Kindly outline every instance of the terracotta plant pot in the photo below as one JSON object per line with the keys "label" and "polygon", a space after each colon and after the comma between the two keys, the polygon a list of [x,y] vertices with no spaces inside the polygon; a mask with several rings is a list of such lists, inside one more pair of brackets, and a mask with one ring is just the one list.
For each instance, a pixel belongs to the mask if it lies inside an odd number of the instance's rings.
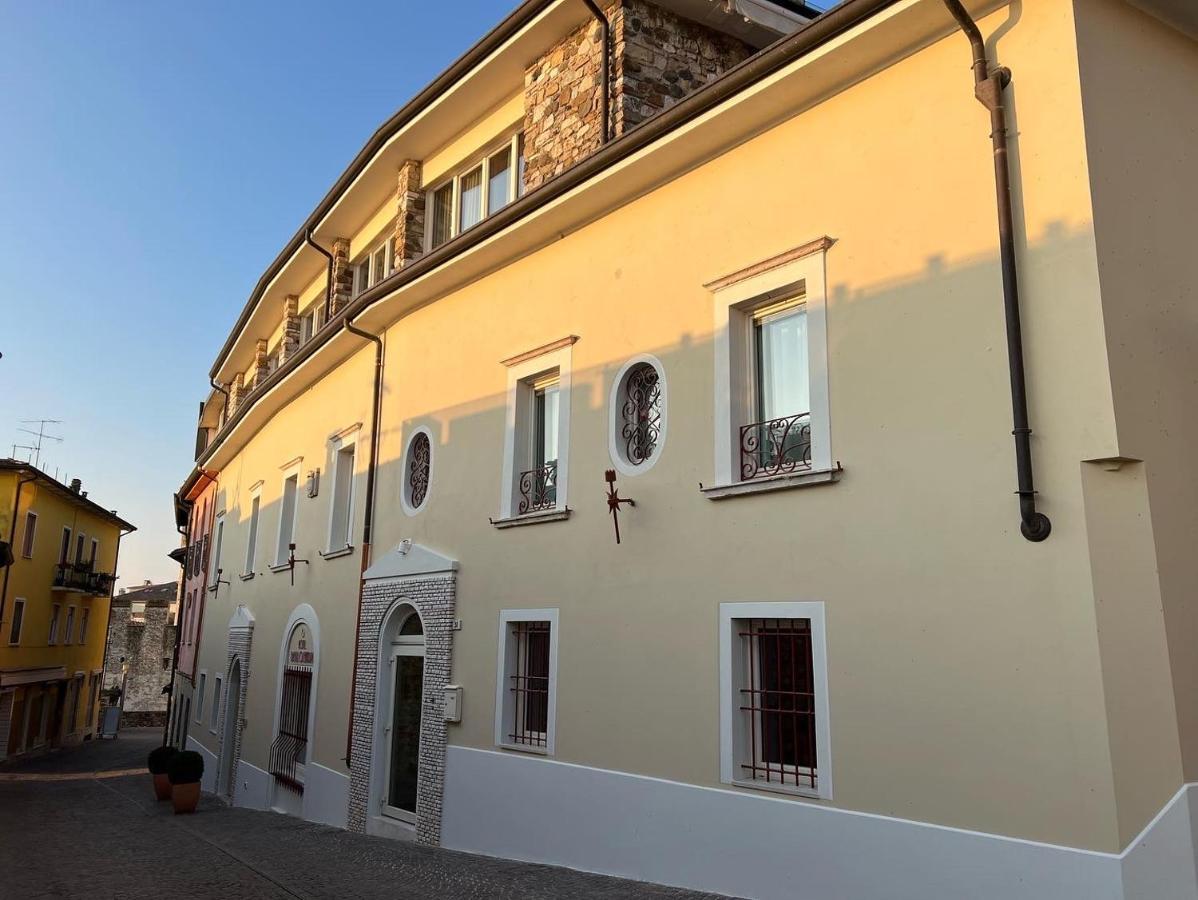
{"label": "terracotta plant pot", "polygon": [[171,799],[175,814],[191,813],[195,811],[200,795],[200,785],[197,781],[192,783],[178,784],[173,785],[171,791]]}
{"label": "terracotta plant pot", "polygon": [[159,801],[169,800],[172,796],[172,786],[166,773],[161,773],[152,775],[156,799]]}

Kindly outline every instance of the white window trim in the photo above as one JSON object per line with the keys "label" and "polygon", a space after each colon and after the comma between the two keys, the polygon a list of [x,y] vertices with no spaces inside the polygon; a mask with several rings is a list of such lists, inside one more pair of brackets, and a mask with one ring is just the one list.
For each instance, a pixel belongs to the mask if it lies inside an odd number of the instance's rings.
{"label": "white window trim", "polygon": [[58,645],[59,620],[61,615],[61,604],[56,603],[51,605],[51,615],[48,633],[47,646],[54,646]]}
{"label": "white window trim", "polygon": [[[241,577],[245,579],[253,576],[256,559],[261,550],[259,541],[261,528],[261,517],[262,513],[261,496],[263,482],[259,481],[249,490],[249,516],[247,524],[246,549],[244,567]],[[255,499],[258,501],[258,516],[257,521],[254,520],[253,509]],[[298,483],[297,485],[297,501],[298,499]]]}
{"label": "white window trim", "polygon": [[204,716],[208,670],[202,669],[197,674],[196,689],[195,694],[198,701],[195,706],[195,712],[194,723],[202,725]]}
{"label": "white window trim", "polygon": [[296,480],[296,499],[292,513],[291,532],[291,543],[295,543],[300,496],[299,478],[303,457],[301,456],[285,464],[281,468],[282,476],[280,480],[279,514],[274,545],[274,561],[270,568],[275,571],[287,568],[287,556],[280,558],[279,554],[286,548],[281,547],[283,532],[283,502],[287,480],[295,475]]}
{"label": "white window trim", "polygon": [[[668,393],[664,366],[658,358],[649,354],[640,354],[629,359],[616,374],[609,395],[609,454],[615,468],[621,473],[628,476],[641,475],[653,468],[660,457],[666,441],[668,418]],[[623,382],[630,371],[640,364],[650,364],[659,375],[661,419],[658,437],[652,456],[640,465],[630,464],[620,449],[623,401],[621,397]]]}
{"label": "white window trim", "polygon": [[[559,633],[559,608],[544,608],[540,609],[506,609],[499,612],[498,653],[495,704],[494,741],[496,746],[504,749],[537,755],[553,756],[555,746],[556,703],[557,685]],[[546,743],[544,748],[512,743],[507,740],[507,655],[509,626],[513,623],[524,621],[545,621],[550,623],[550,645]]]}
{"label": "white window trim", "polygon": [[77,643],[80,645],[86,645],[86,640],[87,628],[89,623],[90,615],[90,607],[82,607],[80,613],[78,631],[78,638]]}
{"label": "white window trim", "polygon": [[[401,506],[405,514],[409,516],[414,516],[427,507],[431,497],[435,464],[435,456],[434,449],[436,445],[432,431],[428,426],[421,425],[413,429],[408,436],[401,462],[400,473],[401,477],[400,494]],[[418,434],[424,434],[429,442],[429,464],[428,483],[424,500],[419,506],[413,507],[410,503],[408,495],[408,469],[412,447]]]}
{"label": "white window trim", "polygon": [[90,563],[94,566],[99,560],[100,542],[98,538],[91,538],[91,550]]}
{"label": "white window trim", "polygon": [[209,591],[215,592],[219,590],[220,572],[223,568],[221,562],[225,532],[226,511],[222,510],[215,517],[212,529],[212,548],[207,577]]}
{"label": "white window trim", "polygon": [[[832,798],[832,761],[831,756],[824,602],[797,601],[793,602],[749,602],[721,603],[719,614],[720,712],[720,779],[722,783],[741,787],[828,800]],[[815,707],[817,789],[771,784],[738,777],[735,749],[735,720],[741,710],[735,693],[738,689],[733,672],[734,621],[752,618],[806,619],[810,620]]]}
{"label": "white window trim", "polygon": [[217,671],[214,675],[213,696],[213,705],[209,715],[209,733],[216,735],[219,723],[220,715],[220,711],[223,706],[222,700],[223,696],[223,674]]}
{"label": "white window trim", "polygon": [[[25,614],[27,610],[27,602],[25,597],[15,597],[13,603],[13,609],[9,623],[9,634],[7,642],[7,646],[19,646],[25,625]],[[12,629],[12,622],[16,620],[15,610],[19,603],[22,612],[21,619],[21,626],[14,636]]]}
{"label": "white window trim", "polygon": [[63,526],[61,534],[65,536],[66,540],[62,541],[60,536],[60,557],[56,564],[65,565],[70,563],[71,550],[73,546],[73,532],[71,527],[67,526]]}
{"label": "white window trim", "polygon": [[[826,255],[834,240],[825,237],[801,246],[705,285],[713,296],[714,356],[714,459],[715,481],[708,496],[727,496],[734,486],[739,494],[777,488],[782,480],[786,486],[828,481],[829,477],[809,477],[839,471],[833,460],[831,442],[826,313]],[[739,429],[751,421],[752,374],[749,369],[752,331],[751,310],[785,299],[796,291],[802,285],[807,317],[812,467],[794,475],[743,483],[739,476]]]}
{"label": "white window trim", "polygon": [[432,244],[435,208],[434,195],[447,185],[452,184],[452,194],[449,235],[439,247],[451,241],[462,232],[459,228],[460,212],[460,180],[464,176],[482,167],[481,198],[479,225],[495,212],[489,209],[489,161],[507,145],[510,149],[508,198],[504,205],[508,206],[521,196],[522,188],[519,178],[519,153],[522,130],[518,129],[514,132],[491,142],[469,156],[466,162],[454,167],[449,175],[439,178],[425,193],[426,225],[424,237],[424,253],[430,252],[437,247]]}
{"label": "white window trim", "polygon": [[66,616],[63,624],[64,638],[62,642],[62,646],[70,646],[73,642],[73,637],[72,633],[75,625],[77,606],[73,604],[68,604],[66,611]]}
{"label": "white window trim", "polygon": [[[347,554],[354,547],[355,525],[355,503],[358,493],[359,446],[362,428],[359,422],[329,437],[328,445],[328,462],[325,470],[329,473],[331,483],[330,487],[326,533],[326,549],[321,555],[326,558]],[[354,468],[349,481],[349,497],[347,501],[347,526],[344,540],[333,534],[334,518],[338,500],[337,473],[338,453],[352,443],[354,450]]]}
{"label": "white window trim", "polygon": [[[37,531],[38,514],[31,510],[27,510],[26,512],[22,534],[21,553],[23,558],[29,559],[33,558]],[[27,545],[29,549],[29,553],[24,552]]]}
{"label": "white window trim", "polygon": [[[385,231],[382,237],[368,245],[368,249],[359,255],[350,265],[353,281],[352,296],[356,297],[369,288],[379,283],[395,271],[395,264],[393,236],[394,227],[393,222]],[[385,253],[383,274],[381,278],[374,279],[374,259],[380,250]],[[364,263],[369,263],[364,284],[361,276],[361,270]]]}
{"label": "white window trim", "polygon": [[[550,518],[557,518],[568,509],[572,348],[578,337],[572,336],[563,342],[555,342],[554,349],[516,357],[516,362],[508,361],[508,374],[503,461],[498,525],[510,520],[546,520],[548,511]],[[517,456],[527,438],[521,432],[521,442],[517,442],[518,410],[531,409],[532,383],[536,376],[557,369],[559,394],[558,423],[558,448],[556,504],[553,510],[535,512],[520,516],[516,514],[518,503]],[[520,430],[527,431],[527,422],[523,417],[519,423]]]}

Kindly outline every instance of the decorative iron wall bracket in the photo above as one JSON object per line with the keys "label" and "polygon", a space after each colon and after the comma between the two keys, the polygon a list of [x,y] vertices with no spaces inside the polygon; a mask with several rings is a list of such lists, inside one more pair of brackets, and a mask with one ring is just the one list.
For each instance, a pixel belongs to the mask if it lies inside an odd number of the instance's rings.
{"label": "decorative iron wall bracket", "polygon": [[605,470],[605,477],[608,487],[608,493],[606,499],[608,510],[612,517],[615,534],[616,544],[620,545],[621,541],[618,516],[620,504],[627,504],[632,507],[636,505],[634,500],[629,498],[620,498],[615,484],[616,480],[616,470]]}

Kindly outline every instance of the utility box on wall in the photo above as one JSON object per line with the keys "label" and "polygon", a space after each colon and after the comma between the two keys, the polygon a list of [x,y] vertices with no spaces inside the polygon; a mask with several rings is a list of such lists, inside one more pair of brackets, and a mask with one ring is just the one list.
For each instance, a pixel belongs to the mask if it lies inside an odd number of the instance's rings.
{"label": "utility box on wall", "polygon": [[445,685],[444,692],[444,717],[446,722],[459,723],[461,720],[462,687],[459,685]]}

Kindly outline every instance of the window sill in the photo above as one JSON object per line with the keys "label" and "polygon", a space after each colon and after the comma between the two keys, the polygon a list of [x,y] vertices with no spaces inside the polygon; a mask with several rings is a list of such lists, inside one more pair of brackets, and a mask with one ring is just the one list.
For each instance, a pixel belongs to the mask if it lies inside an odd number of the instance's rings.
{"label": "window sill", "polygon": [[351,555],[355,549],[353,545],[347,545],[347,546],[326,552],[320,552],[321,558],[327,560]]}
{"label": "window sill", "polygon": [[761,791],[812,800],[822,800],[829,799],[820,796],[818,790],[793,786],[788,786],[741,779],[734,779],[729,783],[735,787],[755,791]]}
{"label": "window sill", "polygon": [[838,463],[833,469],[811,470],[772,476],[728,484],[700,487],[701,492],[710,500],[717,500],[789,489],[828,484],[838,482],[844,469]]}
{"label": "window sill", "polygon": [[269,568],[272,573],[279,573],[288,571],[291,567],[288,562],[281,563],[270,565]]}
{"label": "window sill", "polygon": [[547,522],[563,521],[569,518],[571,510],[567,508],[542,511],[505,518],[491,519],[490,522],[495,528],[502,529],[527,525],[532,525]]}
{"label": "window sill", "polygon": [[239,575],[240,580],[245,581],[250,580],[254,578],[256,573],[252,572],[244,573]]}
{"label": "window sill", "polygon": [[533,755],[544,756],[550,756],[548,749],[544,747],[540,747],[524,745],[504,743],[495,745],[498,749]]}

